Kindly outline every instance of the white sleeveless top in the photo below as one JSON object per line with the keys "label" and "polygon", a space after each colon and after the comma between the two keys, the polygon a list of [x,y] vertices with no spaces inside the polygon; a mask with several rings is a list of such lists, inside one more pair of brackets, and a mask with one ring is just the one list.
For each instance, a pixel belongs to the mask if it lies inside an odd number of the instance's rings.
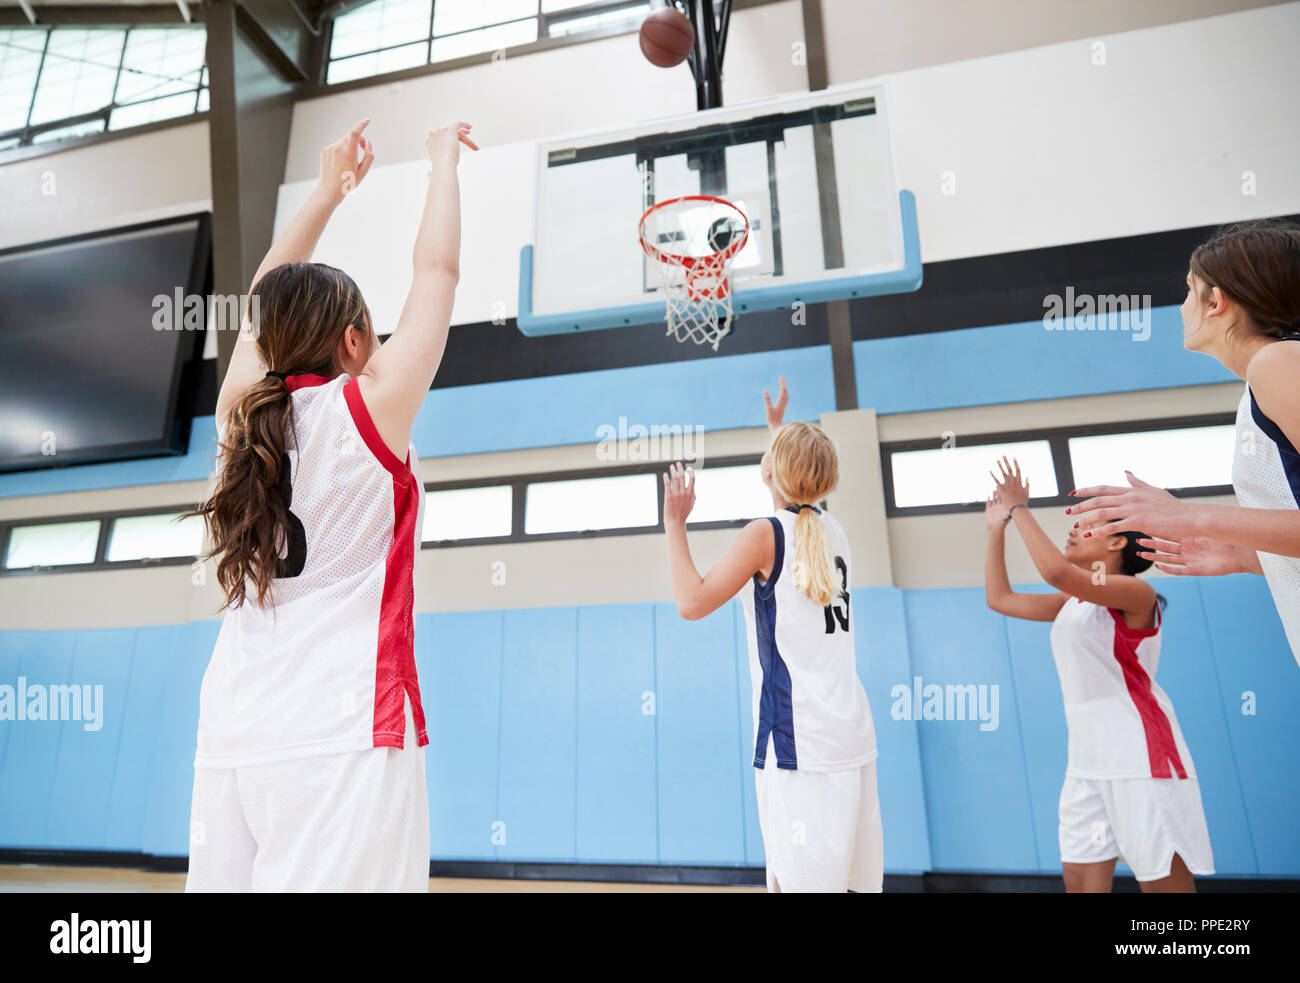
{"label": "white sleeveless top", "polygon": [[[1300,455],[1280,428],[1261,412],[1248,385],[1239,404],[1236,422],[1237,437],[1234,453],[1232,482],[1238,501],[1243,507],[1273,510],[1288,510],[1300,508]],[[1294,656],[1300,663],[1300,558],[1257,552],[1258,558]]]}
{"label": "white sleeveless top", "polygon": [[837,521],[823,511],[821,515],[840,579],[840,590],[828,607],[819,606],[796,587],[793,567],[797,553],[794,534],[795,514],[783,509],[767,519],[772,523],[775,543],[773,570],[765,583],[756,578],[740,593],[745,614],[753,700],[755,742],[754,767],[763,768],[770,752],[778,769],[829,771],[859,767],[875,759],[877,752],[874,726],[865,691],[856,671],[853,621],[850,607],[851,559],[847,537]]}
{"label": "white sleeveless top", "polygon": [[1056,617],[1051,630],[1051,646],[1061,686],[1068,731],[1067,775],[1086,779],[1163,778],[1195,778],[1194,767],[1170,700],[1155,680],[1160,653],[1160,613],[1157,607],[1155,628],[1129,629],[1119,611],[1069,597]]}
{"label": "white sleeveless top", "polygon": [[258,607],[253,599],[226,613],[201,689],[196,768],[225,768],[378,747],[402,748],[408,699],[420,746],[427,744],[413,649],[414,565],[421,541],[423,487],[413,446],[406,462],[399,461],[380,439],[355,381],[344,375],[332,380],[318,376],[290,376],[286,381],[294,405],[288,444],[289,482],[281,485],[292,515],[289,546],[272,589],[275,606]]}

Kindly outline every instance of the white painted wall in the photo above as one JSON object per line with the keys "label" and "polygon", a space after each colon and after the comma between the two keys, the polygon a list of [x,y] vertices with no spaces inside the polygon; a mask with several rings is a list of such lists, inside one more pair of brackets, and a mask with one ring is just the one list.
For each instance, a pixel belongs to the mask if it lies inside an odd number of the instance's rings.
{"label": "white painted wall", "polygon": [[1029,0],[821,0],[826,31],[826,51],[831,84],[874,75],[902,71],[1084,38],[1140,29],[1271,5],[1283,0]]}
{"label": "white painted wall", "polygon": [[[358,119],[368,118],[379,161],[386,164],[422,159],[425,130],[460,118],[472,122],[480,145],[497,146],[593,128],[625,126],[632,122],[693,111],[696,93],[687,66],[663,70],[650,65],[639,52],[637,35],[632,33],[405,81],[367,87],[299,102],[295,108],[286,182],[312,178],[317,174],[319,150]],[[803,37],[799,0],[789,0],[733,13],[725,67],[724,94],[729,104],[807,87],[805,69],[793,62],[792,45]]]}
{"label": "white painted wall", "polygon": [[207,122],[203,121],[110,140],[0,166],[0,248],[211,209],[211,189]]}

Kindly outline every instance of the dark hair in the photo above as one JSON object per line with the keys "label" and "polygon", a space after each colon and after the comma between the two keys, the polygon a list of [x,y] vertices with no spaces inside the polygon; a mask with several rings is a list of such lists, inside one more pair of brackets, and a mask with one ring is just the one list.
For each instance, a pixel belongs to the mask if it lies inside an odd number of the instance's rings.
{"label": "dark hair", "polygon": [[1300,226],[1282,221],[1262,220],[1237,224],[1221,229],[1192,253],[1189,265],[1191,272],[1206,283],[1206,291],[1217,286],[1243,308],[1260,334],[1276,339],[1300,329]]}
{"label": "dark hair", "polygon": [[292,263],[273,268],[255,285],[252,296],[257,351],[269,374],[253,384],[230,410],[219,452],[221,465],[213,496],[190,514],[205,518],[212,548],[206,557],[218,557],[217,577],[226,599],[223,607],[238,608],[251,594],[260,607],[268,601],[273,579],[287,574],[282,556],[289,544],[290,524],[282,476],[292,422],[292,401],[282,376],[302,374],[335,375],[338,344],[349,324],[370,333],[371,318],[358,286],[346,273],[324,264]]}
{"label": "dark hair", "polygon": [[[1146,549],[1138,544],[1139,539],[1151,539],[1146,533],[1135,531],[1124,531],[1111,534],[1125,536],[1125,543],[1121,556],[1121,573],[1131,576],[1135,576],[1146,571],[1151,568],[1153,561],[1138,555],[1140,551]],[[1162,610],[1166,606],[1167,600],[1157,592],[1157,600]]]}

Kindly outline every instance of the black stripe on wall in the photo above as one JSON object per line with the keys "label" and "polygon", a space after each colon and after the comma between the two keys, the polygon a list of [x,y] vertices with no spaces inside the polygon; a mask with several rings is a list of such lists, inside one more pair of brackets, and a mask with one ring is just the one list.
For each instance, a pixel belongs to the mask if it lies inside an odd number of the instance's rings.
{"label": "black stripe on wall", "polygon": [[[923,287],[918,292],[850,301],[853,338],[857,340],[1039,320],[1044,316],[1044,297],[1073,288],[1077,294],[1117,294],[1149,296],[1154,307],[1182,302],[1188,258],[1219,226],[1200,227],[925,264]],[[662,324],[531,338],[519,333],[513,318],[499,325],[488,322],[453,327],[433,389],[690,360],[828,344],[825,306],[816,304],[806,309],[806,325],[794,326],[790,310],[748,314],[738,319],[732,334],[721,342],[719,351],[667,338]],[[195,399],[196,416],[214,413],[217,388],[215,360],[204,362]],[[1300,223],[1300,214],[1286,217]]]}
{"label": "black stripe on wall", "polygon": [[[1071,244],[925,264],[923,286],[917,293],[858,299],[850,302],[854,340],[1041,320],[1045,313],[1044,298],[1050,294],[1064,295],[1067,287],[1073,287],[1076,294],[1150,296],[1153,307],[1181,303],[1186,293],[1185,277],[1191,252],[1222,226],[1218,225]],[[1285,219],[1300,223],[1300,215],[1289,215]]]}

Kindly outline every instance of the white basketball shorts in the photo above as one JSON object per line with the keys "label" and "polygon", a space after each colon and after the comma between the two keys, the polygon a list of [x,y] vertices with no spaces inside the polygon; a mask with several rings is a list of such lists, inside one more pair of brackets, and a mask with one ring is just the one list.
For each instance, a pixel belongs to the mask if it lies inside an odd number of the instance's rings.
{"label": "white basketball shorts", "polygon": [[192,800],[188,892],[426,892],[428,888],[430,845],[424,749],[417,746],[408,704],[405,748],[373,748],[361,751],[311,756],[282,762],[229,769],[196,769]]}
{"label": "white basketball shorts", "polygon": [[1181,857],[1192,874],[1205,877],[1214,873],[1213,857],[1198,784],[1195,778],[1179,779],[1135,778],[1101,780],[1066,776],[1059,803],[1059,841],[1062,863],[1093,863],[1123,858],[1139,881],[1156,881],[1169,875],[1175,852]]}
{"label": "white basketball shorts", "polygon": [[878,797],[875,760],[859,768],[828,772],[776,769],[773,754],[768,755],[765,768],[755,770],[758,812],[765,849],[768,892],[779,893],[808,893],[881,892],[883,877],[883,838]]}

